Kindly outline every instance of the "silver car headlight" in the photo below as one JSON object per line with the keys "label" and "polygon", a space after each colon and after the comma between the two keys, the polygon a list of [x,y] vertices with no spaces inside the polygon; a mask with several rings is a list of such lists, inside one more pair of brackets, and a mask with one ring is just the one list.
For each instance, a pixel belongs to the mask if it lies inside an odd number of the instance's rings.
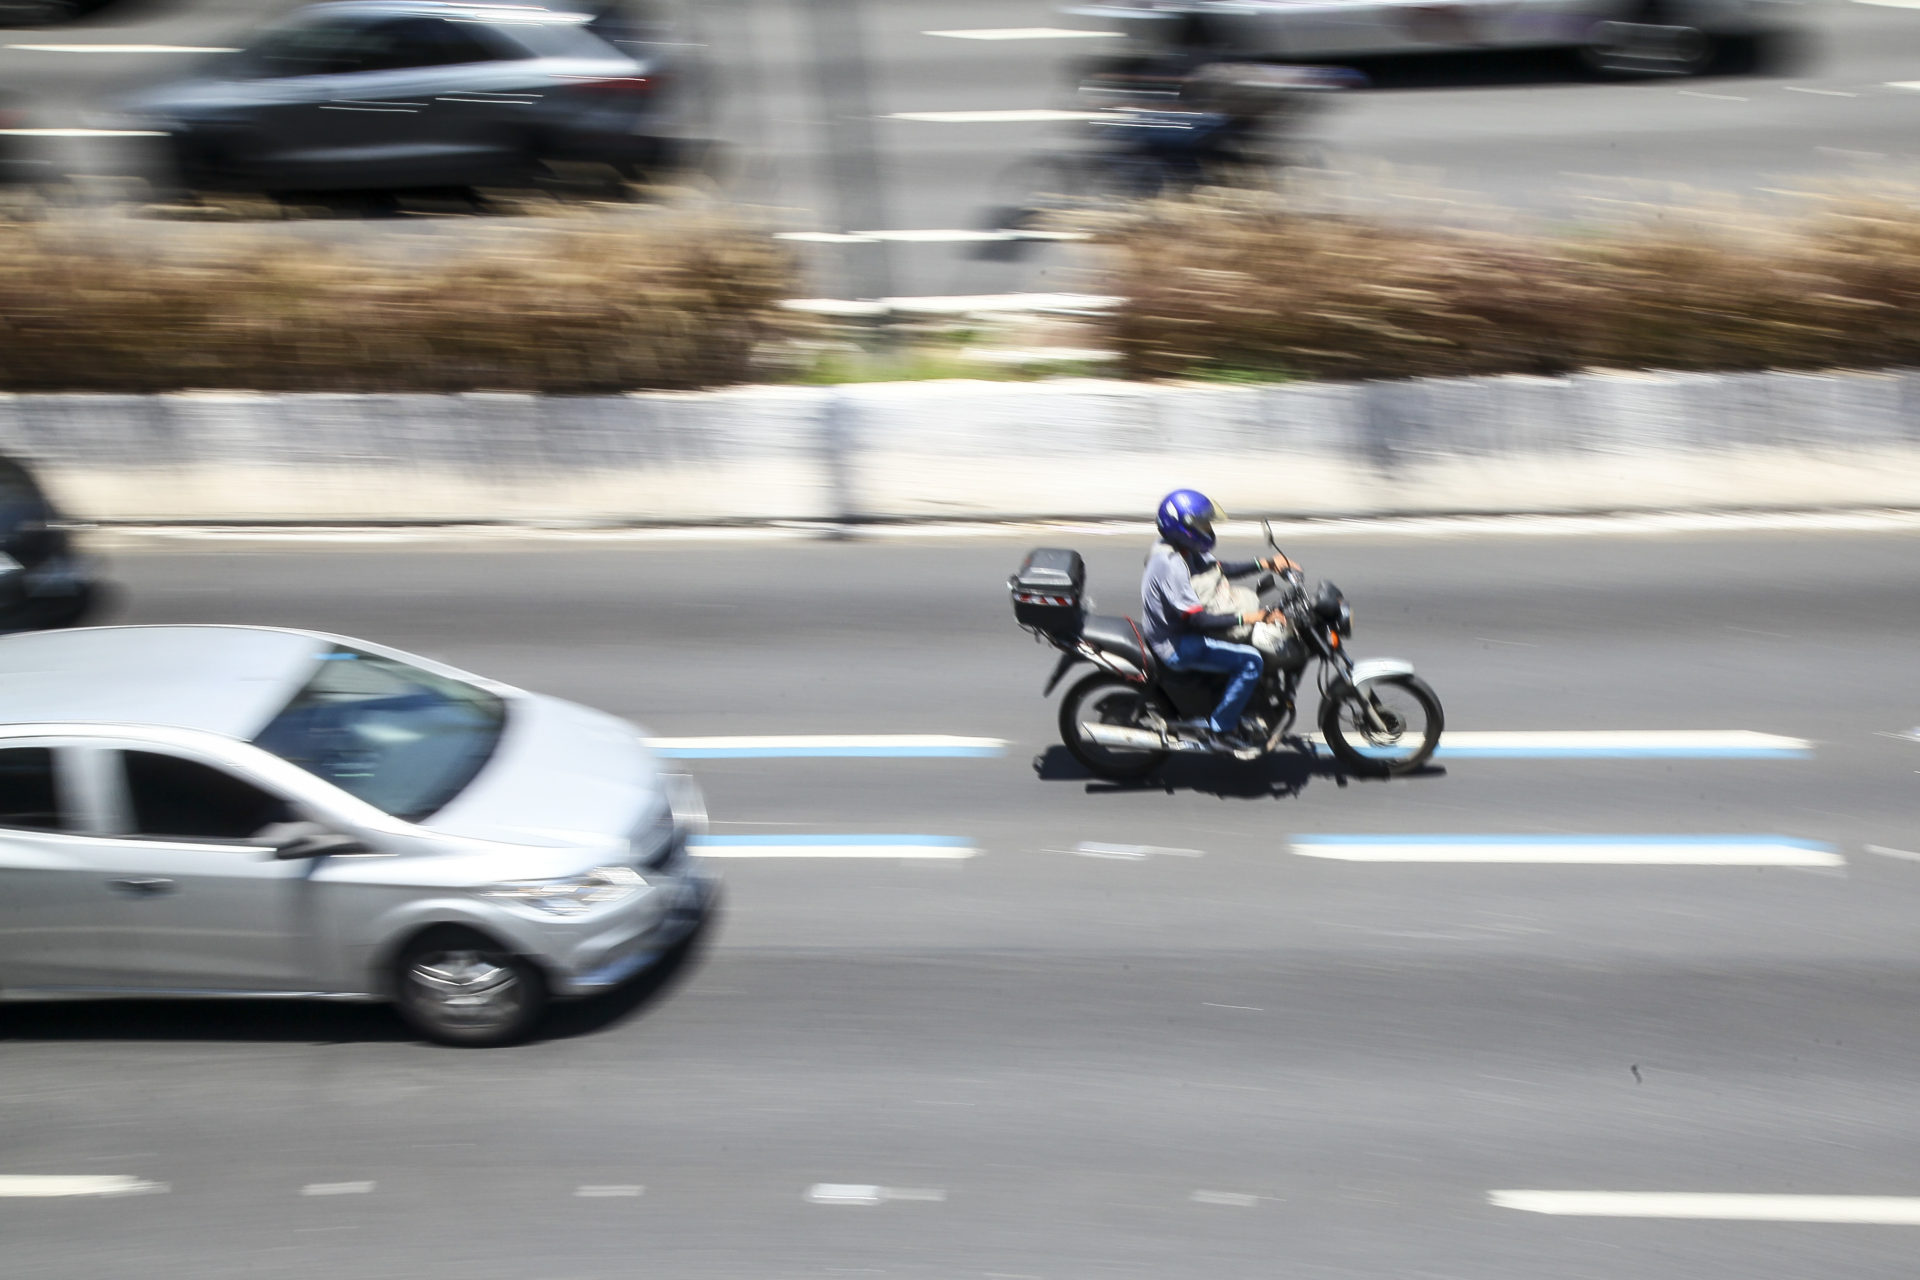
{"label": "silver car headlight", "polygon": [[648,882],[636,869],[624,866],[604,866],[579,875],[548,880],[510,882],[482,890],[480,896],[534,908],[559,917],[572,917],[627,900],[648,890]]}

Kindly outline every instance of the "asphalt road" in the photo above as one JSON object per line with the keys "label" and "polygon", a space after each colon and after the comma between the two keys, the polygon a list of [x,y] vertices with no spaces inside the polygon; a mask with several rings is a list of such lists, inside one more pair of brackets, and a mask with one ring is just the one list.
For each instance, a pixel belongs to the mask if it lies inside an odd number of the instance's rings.
{"label": "asphalt road", "polygon": [[[1359,652],[1411,658],[1446,699],[1450,730],[1749,729],[1810,740],[1808,755],[1778,759],[1463,759],[1395,783],[1347,782],[1308,762],[1181,767],[1153,787],[1109,789],[1064,763],[1039,686],[1050,664],[1007,617],[1002,580],[1032,539],[318,545],[146,540],[115,554],[129,621],[227,620],[321,626],[398,645],[635,717],[660,734],[943,733],[1008,739],[995,759],[696,761],[721,834],[911,833],[965,839],[979,854],[966,860],[729,862],[726,913],[706,948],[662,989],[572,1010],[529,1047],[475,1053],[422,1046],[381,1008],[62,1004],[0,1006],[0,1175],[119,1175],[165,1186],[122,1198],[0,1198],[0,1239],[8,1280],[260,1277],[964,1277],[1445,1280],[1907,1280],[1920,1226],[1539,1215],[1493,1204],[1495,1190],[1920,1196],[1919,864],[1866,848],[1913,850],[1919,714],[1909,673],[1916,611],[1913,534],[1795,533],[1671,537],[1422,539],[1323,535],[1288,548],[1355,601]],[[1357,864],[1299,856],[1312,835],[1764,835],[1816,842],[1845,861],[1832,868]],[[1139,537],[1055,533],[1088,553],[1096,595],[1125,609],[1144,548]]]}
{"label": "asphalt road", "polygon": [[[1427,215],[1485,203],[1562,216],[1614,208],[1614,202],[1802,189],[1860,176],[1904,178],[1919,151],[1920,93],[1895,86],[1920,80],[1920,11],[1834,2],[1808,7],[1809,54],[1799,65],[1765,76],[1619,84],[1578,83],[1558,63],[1457,61],[1344,98],[1317,126],[1317,145],[1354,198]],[[712,53],[722,84],[719,132],[732,147],[728,194],[769,209],[778,224],[800,231],[967,230],[983,226],[991,206],[1006,199],[1006,174],[1021,158],[1071,143],[1070,125],[1036,121],[942,123],[894,118],[900,113],[1001,111],[1071,106],[1064,61],[1102,47],[1099,39],[985,41],[927,34],[940,31],[1094,24],[1036,0],[867,0],[863,13],[880,187],[847,205],[827,157],[812,5],[783,0],[712,0],[689,8],[692,34]],[[122,0],[82,23],[52,30],[0,34],[0,85],[35,97],[41,126],[70,127],[120,88],[177,72],[186,55],[22,50],[21,44],[206,46],[225,44],[250,24],[293,7],[287,0]],[[984,261],[965,243],[894,243],[884,249],[808,246],[819,293],[845,292],[848,255],[885,253],[894,295],[969,294],[1087,286],[1071,251],[1037,250],[1020,262]],[[54,141],[72,165],[110,171],[128,159],[101,139]],[[414,226],[362,225],[354,235],[410,234]]]}

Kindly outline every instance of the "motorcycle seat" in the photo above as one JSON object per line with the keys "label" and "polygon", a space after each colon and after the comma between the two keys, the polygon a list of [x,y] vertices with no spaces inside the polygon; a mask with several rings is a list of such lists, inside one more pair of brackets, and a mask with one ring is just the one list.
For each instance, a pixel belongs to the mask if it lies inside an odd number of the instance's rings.
{"label": "motorcycle seat", "polygon": [[1090,615],[1085,618],[1080,638],[1092,647],[1124,659],[1150,674],[1155,666],[1133,621],[1125,616]]}

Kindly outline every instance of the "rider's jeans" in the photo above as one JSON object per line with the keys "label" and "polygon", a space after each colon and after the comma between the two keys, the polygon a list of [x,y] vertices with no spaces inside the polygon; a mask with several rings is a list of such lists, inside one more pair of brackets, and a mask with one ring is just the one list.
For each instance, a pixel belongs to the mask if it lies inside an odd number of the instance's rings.
{"label": "rider's jeans", "polygon": [[1167,665],[1180,672],[1208,672],[1232,675],[1225,692],[1210,721],[1210,727],[1217,733],[1227,732],[1237,726],[1254,691],[1265,663],[1259,651],[1249,645],[1233,643],[1190,632],[1174,639],[1175,661]]}

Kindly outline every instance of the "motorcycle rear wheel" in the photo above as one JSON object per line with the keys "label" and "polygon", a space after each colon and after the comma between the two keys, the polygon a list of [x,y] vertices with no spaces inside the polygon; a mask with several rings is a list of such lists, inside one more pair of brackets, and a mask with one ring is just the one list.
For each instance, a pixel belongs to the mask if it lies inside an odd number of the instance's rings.
{"label": "motorcycle rear wheel", "polygon": [[[1424,766],[1435,751],[1444,728],[1444,715],[1436,694],[1425,682],[1413,675],[1394,675],[1363,681],[1360,686],[1342,685],[1330,691],[1319,712],[1320,729],[1326,743],[1338,761],[1353,774],[1375,777],[1400,776]],[[1372,722],[1363,699],[1375,698],[1388,729],[1384,734]]]}
{"label": "motorcycle rear wheel", "polygon": [[1141,750],[1103,746],[1085,739],[1080,732],[1081,723],[1102,723],[1142,728],[1146,703],[1145,687],[1103,672],[1089,675],[1074,685],[1062,700],[1059,716],[1060,737],[1071,755],[1097,777],[1116,781],[1135,780],[1155,770],[1169,754],[1163,750]]}

